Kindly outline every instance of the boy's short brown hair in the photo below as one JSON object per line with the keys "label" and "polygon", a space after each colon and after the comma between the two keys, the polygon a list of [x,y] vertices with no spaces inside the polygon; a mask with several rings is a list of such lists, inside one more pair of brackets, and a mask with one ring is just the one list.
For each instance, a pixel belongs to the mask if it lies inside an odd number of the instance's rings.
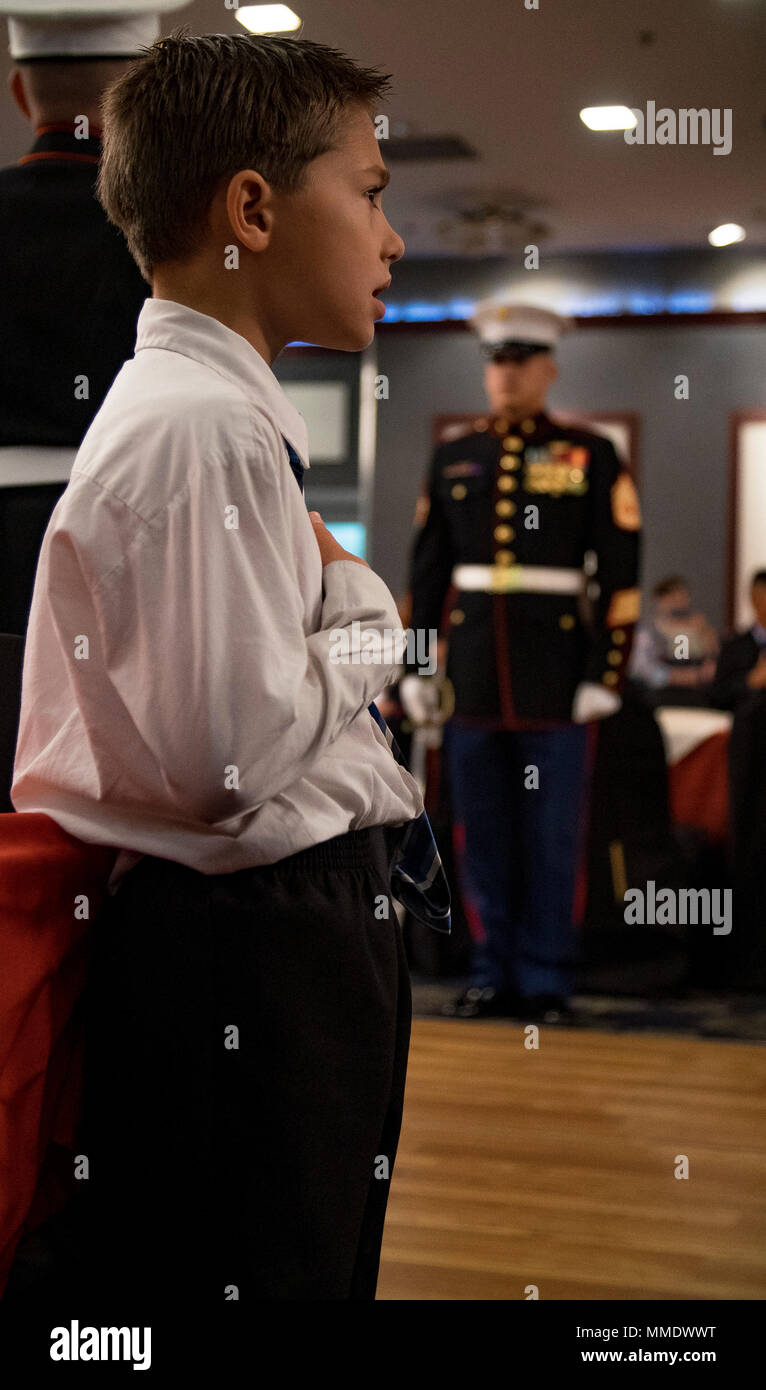
{"label": "boy's short brown hair", "polygon": [[154,266],[190,255],[200,244],[210,203],[219,183],[244,168],[254,168],[279,190],[290,193],[301,187],[308,163],[333,147],[344,108],[355,101],[369,109],[385,94],[390,78],[375,69],[361,67],[335,49],[303,40],[217,34],[194,37],[181,30],[153,44],[104,94],[103,150],[96,193],[109,219],[121,229],[144,278],[150,281]]}

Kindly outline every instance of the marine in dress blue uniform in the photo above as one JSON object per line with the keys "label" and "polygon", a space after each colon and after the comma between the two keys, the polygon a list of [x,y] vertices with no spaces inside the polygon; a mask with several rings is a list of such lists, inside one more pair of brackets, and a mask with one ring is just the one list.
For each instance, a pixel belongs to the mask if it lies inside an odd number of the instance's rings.
{"label": "marine in dress blue uniform", "polygon": [[[469,987],[446,1011],[465,1017],[497,1014],[569,1023],[577,953],[574,897],[585,822],[587,726],[617,710],[639,608],[638,574],[640,513],[634,482],[605,437],[556,423],[544,410],[545,395],[556,374],[554,346],[568,322],[546,310],[492,303],[480,306],[473,321],[487,362],[486,383],[493,409],[435,451],[418,508],[410,577],[413,629],[448,631],[447,677],[453,686],[455,709],[444,736],[455,820],[463,827],[462,887],[480,922],[481,938],[474,943]],[[413,663],[399,688],[406,711],[418,722],[424,680]]]}
{"label": "marine in dress blue uniform", "polygon": [[[121,233],[109,223],[94,193],[101,148],[100,128],[81,119],[93,84],[84,82],[73,108],[54,101],[51,118],[36,125],[34,145],[13,166],[0,170],[0,592],[0,631],[24,635],[40,545],[53,508],[64,490],[78,446],[124,361],[134,353],[137,316],[151,288],[141,275]],[[0,0],[0,13],[8,16],[14,95],[27,114],[33,116],[23,78],[31,66],[44,71],[77,64],[86,73],[91,62],[130,59],[160,34],[156,11],[176,9],[184,0],[68,0],[65,7],[46,0]]]}

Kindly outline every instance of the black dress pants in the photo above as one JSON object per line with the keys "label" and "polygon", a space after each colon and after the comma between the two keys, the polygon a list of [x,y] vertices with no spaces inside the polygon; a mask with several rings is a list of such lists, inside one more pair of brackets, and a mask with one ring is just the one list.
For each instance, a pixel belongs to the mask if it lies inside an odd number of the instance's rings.
{"label": "black dress pants", "polygon": [[89,1169],[76,1200],[65,1262],[59,1265],[60,1314],[98,1297],[116,1318],[135,1312],[214,1312],[229,1300],[374,1300],[386,1206],[400,1130],[411,1019],[409,974],[390,889],[390,870],[397,832],[378,828],[348,833],[266,867],[210,877],[172,862],[146,857],[130,871],[93,926],[93,951],[85,1000],[85,1092],[81,1147]]}

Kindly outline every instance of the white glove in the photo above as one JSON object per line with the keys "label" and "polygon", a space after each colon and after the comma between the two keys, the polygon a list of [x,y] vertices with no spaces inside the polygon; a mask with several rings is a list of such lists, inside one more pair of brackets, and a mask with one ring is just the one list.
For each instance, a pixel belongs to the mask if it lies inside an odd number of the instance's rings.
{"label": "white glove", "polygon": [[589,682],[582,682],[576,689],[572,709],[572,719],[574,723],[581,724],[592,722],[611,716],[621,708],[622,702],[620,697],[600,684]]}
{"label": "white glove", "polygon": [[415,726],[437,722],[440,706],[440,681],[432,676],[421,676],[410,674],[404,676],[399,684],[399,695],[402,706],[407,716]]}

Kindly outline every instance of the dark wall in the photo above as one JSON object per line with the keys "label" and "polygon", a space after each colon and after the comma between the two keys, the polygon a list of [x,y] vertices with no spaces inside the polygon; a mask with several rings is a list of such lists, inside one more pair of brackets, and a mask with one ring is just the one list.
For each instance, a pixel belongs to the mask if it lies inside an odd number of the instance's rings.
{"label": "dark wall", "polygon": [[[556,410],[632,411],[640,415],[640,485],[645,523],[643,578],[645,590],[668,570],[687,573],[698,601],[716,626],[725,624],[728,497],[728,418],[731,411],[766,408],[766,328],[755,325],[693,326],[680,322],[678,327],[596,327],[579,329],[563,340],[559,352],[560,378],[550,396],[551,414]],[[398,596],[405,588],[413,509],[430,456],[432,418],[440,412],[486,410],[481,365],[473,334],[461,331],[391,328],[378,332],[378,371],[389,378],[389,399],[379,403],[371,563]],[[674,379],[681,372],[690,378],[690,400],[674,400]]]}

